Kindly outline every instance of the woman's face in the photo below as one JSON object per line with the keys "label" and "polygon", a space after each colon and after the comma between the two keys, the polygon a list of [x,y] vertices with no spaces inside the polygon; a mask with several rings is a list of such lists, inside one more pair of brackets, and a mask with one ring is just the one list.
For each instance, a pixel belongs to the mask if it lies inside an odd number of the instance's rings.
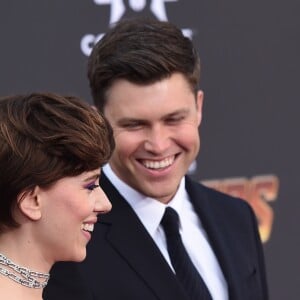
{"label": "woman's face", "polygon": [[59,180],[52,186],[47,189],[39,188],[38,197],[41,204],[41,217],[38,228],[38,241],[42,243],[41,246],[46,256],[45,258],[50,262],[61,261],[82,261],[86,255],[86,246],[90,238],[99,213],[105,213],[111,210],[111,204],[103,191],[99,186],[100,169],[91,171],[72,177],[66,177]]}

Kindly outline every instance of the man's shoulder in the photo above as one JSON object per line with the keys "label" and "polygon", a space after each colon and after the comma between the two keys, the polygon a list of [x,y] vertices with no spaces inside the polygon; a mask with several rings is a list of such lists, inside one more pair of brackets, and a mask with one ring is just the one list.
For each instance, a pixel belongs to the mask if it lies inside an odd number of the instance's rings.
{"label": "man's shoulder", "polygon": [[207,227],[216,227],[225,235],[232,235],[234,231],[236,234],[241,233],[246,236],[253,236],[253,230],[256,232],[257,223],[253,209],[244,199],[234,197],[206,186],[199,182],[197,182],[188,178],[186,181],[186,189],[189,195],[191,203],[194,205],[195,210]]}
{"label": "man's shoulder", "polygon": [[188,176],[186,176],[186,189],[192,201],[198,201],[205,202],[207,205],[221,207],[219,208],[226,207],[227,210],[231,208],[233,209],[252,210],[249,204],[243,199],[235,197],[212,188],[205,185],[199,181],[194,180]]}

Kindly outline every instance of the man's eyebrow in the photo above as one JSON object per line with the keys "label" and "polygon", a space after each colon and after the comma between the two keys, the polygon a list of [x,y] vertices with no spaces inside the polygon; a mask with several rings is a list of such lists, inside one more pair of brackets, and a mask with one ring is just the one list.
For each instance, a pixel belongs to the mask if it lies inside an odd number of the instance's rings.
{"label": "man's eyebrow", "polygon": [[122,124],[131,123],[144,123],[148,121],[138,118],[121,118],[123,119],[119,119],[117,122],[117,124],[122,125]]}
{"label": "man's eyebrow", "polygon": [[117,121],[119,122],[123,122],[138,121],[142,121],[142,119],[131,117],[124,117],[126,118],[122,118]]}
{"label": "man's eyebrow", "polygon": [[187,114],[189,111],[189,109],[183,108],[185,109],[180,109],[170,113],[165,116],[166,117],[168,117],[180,114]]}
{"label": "man's eyebrow", "polygon": [[[125,117],[120,119],[116,122],[119,124],[134,122],[141,122],[139,123],[147,122],[147,120],[139,118],[131,117]],[[175,115],[182,114],[186,114],[190,111],[189,110],[188,108],[182,108],[184,109],[179,109],[175,111],[174,111],[162,116],[163,119],[167,117],[169,117]]]}

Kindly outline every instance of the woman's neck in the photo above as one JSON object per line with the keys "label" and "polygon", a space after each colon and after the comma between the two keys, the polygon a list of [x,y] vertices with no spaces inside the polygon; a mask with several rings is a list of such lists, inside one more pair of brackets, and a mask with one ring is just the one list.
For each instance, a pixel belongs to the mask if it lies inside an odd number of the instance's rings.
{"label": "woman's neck", "polygon": [[54,262],[50,258],[46,256],[45,251],[39,243],[39,242],[34,240],[31,235],[25,232],[20,229],[15,229],[5,233],[1,233],[0,238],[0,253],[1,253],[16,264],[21,266],[38,272],[45,273],[49,273],[50,270]]}
{"label": "woman's neck", "polygon": [[20,284],[0,274],[0,283],[1,299],[18,300],[22,299],[23,300],[42,300],[42,295],[43,289],[39,289],[29,288]]}
{"label": "woman's neck", "polygon": [[[41,300],[43,288],[47,282],[48,279],[46,274],[48,274],[53,263],[46,260],[45,253],[39,244],[39,243],[32,238],[30,234],[26,234],[26,232],[16,229],[5,233],[1,233],[0,238],[0,283],[1,299],[18,300]],[[40,273],[45,274],[40,276]]]}
{"label": "woman's neck", "polygon": [[49,273],[44,273],[38,272],[34,270],[30,270],[29,268],[19,265],[6,256],[0,252],[0,274],[17,283],[26,287],[31,288],[37,288],[37,289],[45,287],[49,279]]}

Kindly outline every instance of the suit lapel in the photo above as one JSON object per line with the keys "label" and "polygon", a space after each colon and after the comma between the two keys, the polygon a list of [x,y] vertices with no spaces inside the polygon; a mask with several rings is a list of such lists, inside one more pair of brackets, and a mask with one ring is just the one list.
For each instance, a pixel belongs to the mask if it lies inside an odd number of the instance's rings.
{"label": "suit lapel", "polygon": [[[158,298],[162,300],[177,299],[187,299],[181,287],[177,283],[174,275],[167,263],[154,242],[128,203],[118,192],[102,172],[100,183],[108,197],[112,201],[113,209],[109,214],[101,215],[101,223],[110,224],[106,238],[108,242],[120,255],[140,277]],[[187,178],[186,183],[186,188],[188,192],[195,209],[201,220],[220,265],[228,285],[229,292],[229,296],[231,300],[241,299],[241,284],[243,279],[253,271],[253,265],[246,259],[245,250],[235,238],[239,229],[238,224],[228,219],[228,213],[223,214],[227,206],[226,201],[229,200],[220,194],[217,194]]]}
{"label": "suit lapel", "polygon": [[231,300],[240,299],[239,297],[242,279],[251,273],[251,265],[245,258],[243,247],[240,247],[239,242],[235,240],[236,234],[239,230],[238,226],[232,225],[232,221],[228,219],[228,215],[224,217],[223,213],[226,209],[226,198],[220,194],[211,195],[211,191],[200,185],[193,182],[187,177],[186,184],[186,188],[189,194],[194,207],[201,220],[202,224],[206,231],[212,247],[215,253],[227,282],[229,291],[229,297]]}
{"label": "suit lapel", "polygon": [[113,208],[109,214],[101,216],[101,222],[111,225],[106,237],[108,242],[123,258],[140,277],[159,299],[163,299],[167,300],[172,299],[186,299],[184,293],[178,284],[172,271],[154,242],[131,207],[113,186],[102,172],[100,183],[107,196],[111,200]]}

